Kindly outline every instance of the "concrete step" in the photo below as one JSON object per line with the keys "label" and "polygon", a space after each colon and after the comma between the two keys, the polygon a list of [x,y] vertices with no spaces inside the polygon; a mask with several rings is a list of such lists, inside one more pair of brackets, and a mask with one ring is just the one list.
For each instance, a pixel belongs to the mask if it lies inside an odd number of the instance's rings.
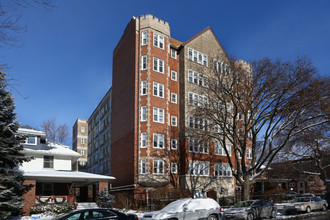
{"label": "concrete step", "polygon": [[81,209],[94,208],[98,208],[97,204],[94,202],[82,202],[78,203],[77,209]]}

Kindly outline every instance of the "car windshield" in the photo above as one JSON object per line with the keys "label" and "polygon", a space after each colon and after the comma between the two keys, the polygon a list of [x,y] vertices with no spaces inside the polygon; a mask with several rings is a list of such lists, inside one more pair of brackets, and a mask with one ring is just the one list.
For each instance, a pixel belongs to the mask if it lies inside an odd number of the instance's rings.
{"label": "car windshield", "polygon": [[164,212],[168,212],[179,211],[181,210],[182,212],[182,208],[183,204],[185,204],[188,199],[180,199],[182,200],[178,200],[173,202],[169,204],[161,210]]}
{"label": "car windshield", "polygon": [[234,205],[233,207],[236,208],[247,207],[251,206],[251,204],[255,201],[243,201],[241,202],[240,202]]}
{"label": "car windshield", "polygon": [[310,198],[297,198],[293,201],[296,202],[309,202],[310,200]]}

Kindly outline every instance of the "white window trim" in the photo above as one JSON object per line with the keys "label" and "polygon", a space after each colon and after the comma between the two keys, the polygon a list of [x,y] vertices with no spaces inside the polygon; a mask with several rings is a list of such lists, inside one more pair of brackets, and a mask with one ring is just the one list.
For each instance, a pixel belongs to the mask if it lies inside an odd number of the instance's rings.
{"label": "white window trim", "polygon": [[[177,104],[177,94],[175,93],[171,93],[171,102]],[[173,98],[174,96],[174,100]]]}
{"label": "white window trim", "polygon": [[[153,82],[153,96],[161,98],[164,98],[164,94],[165,92],[164,88],[165,88],[163,84],[155,82]],[[162,91],[162,93],[160,96],[160,91]],[[156,88],[156,95],[155,92],[155,86]]]}
{"label": "white window trim", "polygon": [[163,50],[165,49],[165,37],[157,33],[154,33],[153,38],[154,38],[153,41],[153,46],[159,48]]}
{"label": "white window trim", "polygon": [[[173,70],[171,70],[171,80],[176,81],[177,81],[177,72]],[[173,77],[173,73],[174,75],[176,77]]]}
{"label": "white window trim", "polygon": [[[158,149],[164,149],[165,147],[165,139],[163,134],[159,134],[155,133],[153,135],[153,148]],[[155,138],[157,138],[157,143],[156,145],[158,146],[155,146]],[[160,147],[161,139],[162,141],[162,147]]]}
{"label": "white window trim", "polygon": [[141,109],[141,120],[142,122],[147,121],[147,107],[146,106],[142,106]]}
{"label": "white window trim", "polygon": [[[147,81],[142,81],[141,84],[141,95],[144,95],[142,96],[147,95]],[[145,94],[143,91],[145,87]]]}
{"label": "white window trim", "polygon": [[177,117],[175,116],[171,116],[171,126],[177,127]]}
{"label": "white window trim", "polygon": [[171,173],[176,174],[178,173],[178,164],[176,163],[171,163]]}
{"label": "white window trim", "polygon": [[[146,159],[141,159],[140,164],[141,168],[140,166],[140,174],[147,174],[147,164]],[[143,169],[144,167],[144,171],[143,173]]]}
{"label": "white window trim", "polygon": [[[164,123],[165,119],[164,121],[165,114],[164,109],[159,108],[155,107],[153,109],[153,122],[161,123],[164,124]],[[156,115],[156,119],[155,121],[155,117]]]}
{"label": "white window trim", "polygon": [[[153,60],[153,71],[155,71],[163,74],[164,73],[165,65],[164,60],[154,57]],[[160,63],[162,63],[162,70],[160,70],[160,65],[161,67]],[[156,66],[155,64],[156,62]]]}
{"label": "white window trim", "polygon": [[[165,163],[164,161],[159,159],[160,160],[153,160],[153,174],[160,175],[165,173]],[[155,173],[155,169],[156,167],[156,171]],[[161,168],[163,169],[160,169]]]}
{"label": "white window trim", "polygon": [[173,150],[177,150],[178,148],[178,141],[176,139],[172,139],[171,142],[171,149]]}
{"label": "white window trim", "polygon": [[[171,57],[175,59],[177,59],[177,51],[175,49],[171,48],[170,53],[171,53]],[[172,55],[172,51],[174,51],[174,56]]]}
{"label": "white window trim", "polygon": [[141,70],[146,70],[148,65],[147,66],[148,61],[147,60],[147,56],[145,55],[141,57]]}
{"label": "white window trim", "polygon": [[[147,45],[148,43],[148,31],[143,31],[141,35],[141,45]],[[144,41],[145,39],[145,43]]]}
{"label": "white window trim", "polygon": [[144,131],[144,133],[141,133],[141,148],[147,148],[147,135]]}

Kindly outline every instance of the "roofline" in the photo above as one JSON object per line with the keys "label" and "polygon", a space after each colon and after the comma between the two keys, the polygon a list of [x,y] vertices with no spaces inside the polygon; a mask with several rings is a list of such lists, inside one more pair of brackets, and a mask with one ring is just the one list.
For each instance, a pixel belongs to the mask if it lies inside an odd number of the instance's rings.
{"label": "roofline", "polygon": [[226,51],[223,47],[219,40],[210,26],[209,26],[203,30],[186,41],[181,44],[181,46],[185,46],[186,45],[201,35],[208,31],[212,31],[211,32],[219,45],[224,52],[225,55],[228,60],[230,60],[228,55]]}
{"label": "roofline", "polygon": [[95,108],[92,113],[89,117],[87,121],[88,121],[89,124],[90,119],[91,119],[95,112],[101,104],[105,99],[105,97],[109,94],[112,89],[112,85],[109,89],[98,104]]}

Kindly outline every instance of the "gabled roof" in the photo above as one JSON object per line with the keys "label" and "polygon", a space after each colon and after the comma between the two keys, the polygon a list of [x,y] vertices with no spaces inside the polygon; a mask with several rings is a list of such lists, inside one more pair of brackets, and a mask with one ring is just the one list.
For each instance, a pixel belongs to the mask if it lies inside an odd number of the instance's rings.
{"label": "gabled roof", "polygon": [[171,37],[170,40],[170,45],[177,48],[182,45],[182,42],[175,39]]}
{"label": "gabled roof", "polygon": [[220,47],[223,51],[228,59],[229,59],[229,56],[228,55],[221,44],[217,37],[210,26],[206,28],[186,41],[183,44],[182,42],[182,46],[184,46],[191,42],[192,41],[208,31],[210,31],[219,45]]}
{"label": "gabled roof", "polygon": [[56,155],[72,157],[79,158],[81,155],[78,153],[70,149],[68,146],[59,144],[51,143],[46,143],[48,144],[30,145],[24,145],[24,153],[32,154],[45,155]]}

